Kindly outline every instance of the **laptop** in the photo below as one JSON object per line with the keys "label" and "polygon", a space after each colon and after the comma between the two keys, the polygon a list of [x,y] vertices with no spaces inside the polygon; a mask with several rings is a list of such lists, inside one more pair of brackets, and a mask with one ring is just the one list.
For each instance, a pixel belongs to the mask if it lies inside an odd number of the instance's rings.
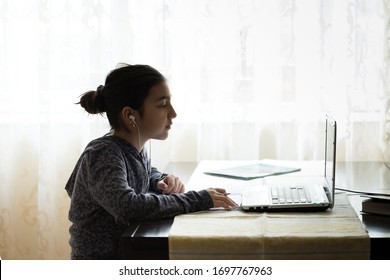
{"label": "laptop", "polygon": [[[325,145],[324,175],[307,182],[304,177],[302,178],[296,177],[294,181],[287,184],[275,180],[272,184],[263,186],[255,189],[251,188],[243,191],[242,198],[241,208],[246,211],[323,211],[334,206],[336,163],[336,145],[337,125],[335,120],[330,116],[326,114]],[[297,179],[303,182],[296,182]]]}

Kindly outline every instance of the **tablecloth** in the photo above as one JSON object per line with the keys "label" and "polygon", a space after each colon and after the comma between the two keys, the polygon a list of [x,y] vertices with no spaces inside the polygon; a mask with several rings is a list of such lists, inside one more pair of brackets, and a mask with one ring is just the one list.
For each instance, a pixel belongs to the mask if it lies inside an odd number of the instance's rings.
{"label": "tablecloth", "polygon": [[299,259],[369,259],[370,253],[370,240],[368,235],[349,202],[345,193],[338,193],[336,197],[335,208],[320,212],[293,212],[253,213],[240,210],[228,211],[224,210],[212,211],[205,211],[176,216],[169,235],[169,253],[170,259]]}

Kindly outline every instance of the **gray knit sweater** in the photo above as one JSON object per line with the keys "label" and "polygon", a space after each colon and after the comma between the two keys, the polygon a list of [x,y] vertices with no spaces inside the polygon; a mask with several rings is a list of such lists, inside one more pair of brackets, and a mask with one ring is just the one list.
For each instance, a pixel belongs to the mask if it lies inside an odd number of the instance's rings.
{"label": "gray knit sweater", "polygon": [[69,242],[72,248],[71,259],[118,259],[120,255],[119,245],[121,236],[129,223],[138,220],[161,219],[174,217],[179,214],[209,209],[213,206],[212,199],[206,190],[197,192],[193,191],[182,194],[163,195],[156,187],[156,183],[167,175],[149,167],[146,153],[144,150],[140,153],[130,144],[119,137],[108,135],[97,139],[88,144],[77,163],[67,183],[65,188],[71,200],[69,218],[72,223],[70,230],[71,237]]}

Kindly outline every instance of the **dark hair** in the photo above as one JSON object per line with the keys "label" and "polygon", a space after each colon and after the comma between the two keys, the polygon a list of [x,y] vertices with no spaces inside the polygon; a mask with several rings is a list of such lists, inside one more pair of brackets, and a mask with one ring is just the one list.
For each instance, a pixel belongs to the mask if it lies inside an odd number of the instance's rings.
{"label": "dark hair", "polygon": [[143,102],[148,96],[150,90],[153,86],[166,81],[165,77],[155,69],[147,65],[131,65],[121,63],[123,64],[118,64],[117,68],[113,70],[107,75],[104,86],[100,85],[95,91],[89,91],[81,95],[79,104],[90,114],[101,114],[106,113],[112,129],[120,129],[119,114],[124,107],[128,106],[135,110],[138,110],[141,115],[143,114]]}

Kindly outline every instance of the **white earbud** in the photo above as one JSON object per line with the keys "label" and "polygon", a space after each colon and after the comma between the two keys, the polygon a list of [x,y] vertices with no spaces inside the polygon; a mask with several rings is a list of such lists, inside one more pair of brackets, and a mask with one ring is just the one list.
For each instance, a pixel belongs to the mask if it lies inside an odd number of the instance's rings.
{"label": "white earbud", "polygon": [[136,125],[135,118],[135,116],[134,115],[130,115],[129,117],[129,121],[130,119],[132,121],[134,125]]}

